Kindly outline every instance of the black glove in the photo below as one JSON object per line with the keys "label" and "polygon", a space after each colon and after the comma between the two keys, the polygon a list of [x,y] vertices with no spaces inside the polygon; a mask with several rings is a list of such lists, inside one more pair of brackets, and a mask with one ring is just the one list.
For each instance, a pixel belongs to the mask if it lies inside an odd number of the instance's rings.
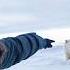
{"label": "black glove", "polygon": [[56,42],[54,40],[46,39],[45,38],[46,43],[45,48],[51,48],[52,46],[52,44],[50,43]]}

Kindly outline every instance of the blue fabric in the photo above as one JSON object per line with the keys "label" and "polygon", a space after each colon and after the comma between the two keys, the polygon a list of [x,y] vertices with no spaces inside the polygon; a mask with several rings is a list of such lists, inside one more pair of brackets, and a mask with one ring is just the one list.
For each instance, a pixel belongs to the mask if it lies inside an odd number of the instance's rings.
{"label": "blue fabric", "polygon": [[2,64],[0,64],[0,69],[4,69],[16,64],[23,60],[24,60],[30,57],[31,56],[40,49],[45,48],[47,48],[52,47],[51,43],[55,41],[48,39],[44,39],[36,34],[37,33],[28,33],[26,34],[21,35],[14,37],[10,37],[1,39],[0,42],[2,42],[6,47],[6,49],[7,47],[9,51],[7,53],[4,58],[4,60]]}

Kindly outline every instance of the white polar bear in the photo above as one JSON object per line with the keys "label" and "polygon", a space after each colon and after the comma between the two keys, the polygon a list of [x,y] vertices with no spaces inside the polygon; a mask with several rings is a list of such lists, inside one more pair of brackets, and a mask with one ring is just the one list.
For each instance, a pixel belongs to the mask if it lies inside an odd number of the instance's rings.
{"label": "white polar bear", "polygon": [[70,57],[70,40],[66,40],[65,43],[65,51],[66,57],[69,61]]}

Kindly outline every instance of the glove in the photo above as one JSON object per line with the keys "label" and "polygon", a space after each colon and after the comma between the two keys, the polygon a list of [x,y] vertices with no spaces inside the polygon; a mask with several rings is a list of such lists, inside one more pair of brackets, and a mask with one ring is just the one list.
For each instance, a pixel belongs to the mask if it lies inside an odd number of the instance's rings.
{"label": "glove", "polygon": [[51,48],[53,46],[50,44],[56,41],[48,39],[43,39],[46,41],[46,44],[44,48]]}

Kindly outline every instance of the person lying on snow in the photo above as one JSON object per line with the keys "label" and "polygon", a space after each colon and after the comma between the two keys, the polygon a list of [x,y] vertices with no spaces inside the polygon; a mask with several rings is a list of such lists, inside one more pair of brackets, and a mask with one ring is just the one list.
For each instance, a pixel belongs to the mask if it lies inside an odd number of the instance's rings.
{"label": "person lying on snow", "polygon": [[14,37],[9,37],[1,39],[0,40],[0,69],[3,69],[11,67],[11,66],[16,64],[23,60],[25,60],[31,56],[35,53],[40,49],[45,48],[46,49],[47,48],[51,48],[52,47],[51,43],[55,41],[48,39],[44,39],[36,34],[37,33],[26,33],[28,34],[24,34]]}

